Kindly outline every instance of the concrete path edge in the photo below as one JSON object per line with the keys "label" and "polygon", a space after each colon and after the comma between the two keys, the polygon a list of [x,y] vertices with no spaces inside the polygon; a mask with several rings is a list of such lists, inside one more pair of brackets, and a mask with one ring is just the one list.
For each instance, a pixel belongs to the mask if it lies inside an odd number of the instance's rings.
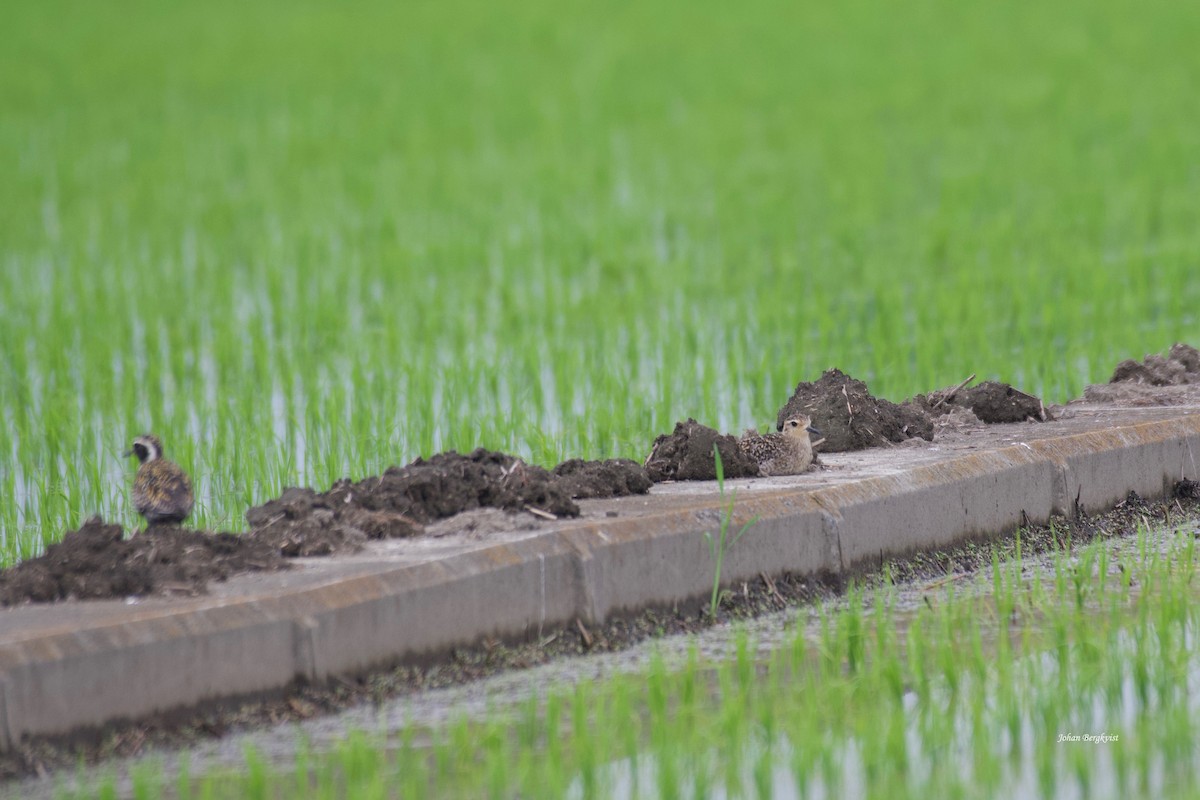
{"label": "concrete path edge", "polygon": [[[645,516],[596,521],[422,563],[395,566],[313,588],[251,597],[203,608],[130,609],[117,623],[81,628],[61,625],[0,647],[0,750],[26,737],[57,736],[219,699],[279,691],[297,680],[315,682],[433,656],[486,637],[523,638],[578,619],[591,624],[648,607],[694,603],[711,589],[714,568],[703,533],[719,527],[723,500],[712,491],[685,508]],[[872,567],[885,558],[949,546],[964,539],[1006,533],[1022,523],[1107,509],[1134,490],[1146,497],[1162,496],[1181,478],[1198,476],[1196,457],[1200,452],[1200,414],[1128,425],[955,456],[943,462],[815,490],[800,485],[738,497],[733,524],[760,519],[728,555],[722,577],[726,586],[781,573],[845,573]]]}

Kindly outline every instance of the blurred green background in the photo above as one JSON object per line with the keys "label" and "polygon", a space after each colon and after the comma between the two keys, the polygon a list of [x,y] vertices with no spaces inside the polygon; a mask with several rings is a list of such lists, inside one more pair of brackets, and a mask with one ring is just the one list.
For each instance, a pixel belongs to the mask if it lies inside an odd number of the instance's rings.
{"label": "blurred green background", "polygon": [[729,431],[770,422],[796,382],[836,365],[892,400],[978,376],[1003,379],[1058,403],[1108,376],[1117,361],[1197,337],[1200,182],[1200,5],[1160,2],[773,2],[340,3],[45,2],[7,5],[0,34],[0,526],[5,560],[27,555],[93,513],[134,524],[127,493],[133,465],[118,457],[134,434],[153,429],[198,482],[197,525],[239,528],[245,509],[298,482],[320,487],[445,449],[487,445],[549,465],[566,457],[644,457],[654,436],[688,415]]}

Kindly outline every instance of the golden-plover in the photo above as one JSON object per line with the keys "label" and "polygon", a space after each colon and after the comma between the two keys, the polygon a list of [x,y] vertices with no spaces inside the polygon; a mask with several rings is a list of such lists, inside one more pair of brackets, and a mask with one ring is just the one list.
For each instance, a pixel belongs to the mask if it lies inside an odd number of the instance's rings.
{"label": "golden-plover", "polygon": [[144,434],[135,439],[130,450],[125,452],[126,457],[136,455],[140,463],[133,483],[132,496],[135,507],[150,525],[161,523],[181,523],[191,511],[194,503],[192,484],[185,472],[176,463],[162,458],[162,441],[154,434]]}
{"label": "golden-plover", "polygon": [[749,430],[739,441],[739,446],[743,453],[757,462],[763,476],[793,475],[805,472],[813,462],[813,444],[810,434],[821,435],[812,425],[809,416],[801,415],[788,418],[784,423],[781,433],[758,434]]}

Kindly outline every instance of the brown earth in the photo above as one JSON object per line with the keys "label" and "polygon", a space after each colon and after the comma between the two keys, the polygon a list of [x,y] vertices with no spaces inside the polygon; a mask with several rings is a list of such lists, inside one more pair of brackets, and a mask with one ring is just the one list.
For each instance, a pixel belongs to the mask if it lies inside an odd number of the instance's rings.
{"label": "brown earth", "polygon": [[1119,363],[1110,379],[1110,383],[1132,382],[1149,384],[1155,386],[1166,386],[1196,383],[1200,382],[1200,351],[1186,344],[1177,343],[1170,348],[1167,357],[1156,354],[1149,354],[1139,363],[1129,358]]}
{"label": "brown earth", "polygon": [[786,419],[797,414],[805,414],[811,417],[813,426],[820,430],[825,440],[821,449],[825,452],[842,452],[898,443],[914,437],[933,440],[933,424],[927,412],[912,404],[900,405],[872,396],[863,382],[853,378],[836,369],[826,370],[817,382],[800,382],[791,397],[777,415],[777,429],[781,430]]}
{"label": "brown earth", "polygon": [[[251,532],[244,535],[198,531],[172,526],[155,526],[126,540],[122,527],[94,519],[48,548],[46,554],[0,571],[0,605],[125,597],[175,593],[203,594],[208,583],[241,572],[286,568],[285,558],[320,556],[357,551],[367,540],[424,536],[427,524],[467,511],[487,508],[575,517],[580,512],[572,497],[609,497],[648,492],[651,483],[643,467],[629,460],[563,462],[553,473],[504,454],[479,449],[468,455],[445,453],[354,483],[343,479],[322,494],[308,488],[289,488],[279,497],[247,511]],[[501,529],[494,523],[474,530],[479,536]]]}
{"label": "brown earth", "polygon": [[690,418],[685,422],[677,422],[673,433],[658,435],[644,466],[649,477],[654,483],[670,480],[716,480],[714,445],[720,454],[725,478],[756,477],[760,474],[758,464],[742,452],[734,436],[720,433]]}
{"label": "brown earth", "polygon": [[415,461],[405,467],[391,467],[382,475],[354,483],[343,479],[322,494],[309,489],[289,489],[279,498],[249,510],[246,515],[254,535],[277,544],[285,555],[318,555],[358,549],[367,539],[404,538],[425,534],[425,525],[474,509],[491,508],[559,517],[578,517],[579,508],[572,498],[610,497],[647,492],[651,484],[643,467],[629,460],[592,461],[572,460],[559,465],[551,472],[510,455],[480,448],[467,455],[450,452]]}
{"label": "brown earth", "polygon": [[991,424],[1031,421],[1042,422],[1054,418],[1039,398],[1021,391],[1004,382],[986,381],[968,389],[962,384],[915,397],[905,403],[906,406],[914,406],[935,417],[947,414],[956,408],[966,409],[980,422]]}
{"label": "brown earth", "polygon": [[1200,351],[1186,344],[1176,343],[1170,349],[1166,357],[1156,354],[1148,354],[1140,363],[1131,359],[1119,362],[1108,384],[1088,385],[1082,399],[1087,402],[1142,406],[1195,404],[1200,401]]}
{"label": "brown earth", "polygon": [[1020,391],[1008,384],[992,381],[987,381],[963,391],[955,402],[970,408],[979,419],[986,423],[1008,423],[1028,421],[1046,421],[1049,417],[1041,400],[1037,397]]}
{"label": "brown earth", "polygon": [[573,458],[554,467],[553,473],[558,479],[558,484],[566,490],[570,497],[577,499],[615,497],[647,493],[653,484],[645,468],[636,462],[628,459],[614,459],[602,461],[589,461]]}
{"label": "brown earth", "polygon": [[125,541],[122,526],[105,524],[95,517],[77,530],[68,532],[60,542],[47,547],[46,553],[0,572],[0,605],[8,606],[28,602],[52,602],[69,599],[94,599],[163,594],[203,594],[209,582],[223,580],[235,573],[281,569],[287,567],[277,550],[251,537],[227,533],[213,534],[164,525],[153,526]]}

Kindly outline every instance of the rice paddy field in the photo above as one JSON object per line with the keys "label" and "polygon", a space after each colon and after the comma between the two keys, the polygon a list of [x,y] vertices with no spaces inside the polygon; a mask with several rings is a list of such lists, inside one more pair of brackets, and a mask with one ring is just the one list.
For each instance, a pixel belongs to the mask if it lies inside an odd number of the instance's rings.
{"label": "rice paddy field", "polygon": [[[245,510],[296,484],[324,487],[441,451],[488,446],[547,466],[569,457],[645,457],[653,438],[689,416],[729,432],[770,422],[795,385],[835,365],[895,401],[978,373],[1061,403],[1108,376],[1117,361],[1200,338],[1200,49],[1200,6],[1163,0],[743,2],[391,2],[44,2],[7,5],[0,31],[0,565],[31,556],[94,513],[132,527],[131,464],[119,456],[136,434],[154,430],[197,483],[196,527],[242,530]],[[307,752],[282,769],[250,751],[237,773],[135,775],[135,797],[610,796],[895,796],[1197,796],[1195,553],[1188,534],[1114,554],[1104,546],[1059,556],[1045,582],[998,560],[986,590],[899,615],[883,589],[822,613],[818,632],[761,654],[749,635],[725,658],[657,662],[638,674],[552,691],[516,710],[386,739],[354,732],[333,752]],[[1057,733],[1117,734],[1115,741],[1051,743]],[[82,796],[117,795],[103,780]]]}
{"label": "rice paddy field", "polygon": [[0,546],[5,563],[30,555],[93,513],[131,526],[131,464],[119,457],[134,435],[152,429],[198,482],[197,526],[240,530],[245,509],[294,484],[323,486],[443,450],[489,446],[548,465],[568,457],[644,456],[654,436],[689,416],[730,431],[770,421],[795,384],[836,365],[895,400],[979,373],[1061,402],[1108,376],[1116,361],[1199,336],[1200,111],[1193,99],[1200,72],[1200,8],[1188,4],[1115,0],[1004,4],[919,0],[896,8],[873,2],[543,2],[138,2],[95,4],[51,1],[7,7],[0,39]]}

